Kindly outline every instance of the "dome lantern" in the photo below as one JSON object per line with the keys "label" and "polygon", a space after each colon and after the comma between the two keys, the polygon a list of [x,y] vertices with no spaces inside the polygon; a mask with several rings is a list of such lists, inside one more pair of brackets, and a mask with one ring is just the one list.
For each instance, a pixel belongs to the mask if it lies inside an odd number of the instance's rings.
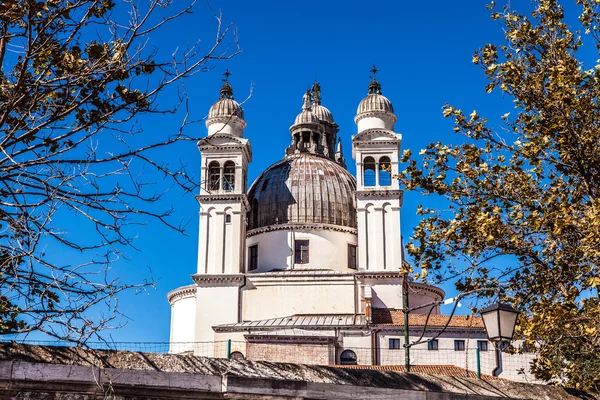
{"label": "dome lantern", "polygon": [[311,108],[311,92],[309,88],[303,96],[303,102],[302,111],[296,117],[294,123],[290,128],[292,136],[292,145],[286,150],[286,154],[294,154],[303,152],[307,152],[317,154],[323,154],[324,145],[323,140],[324,136],[324,129],[320,122],[319,118],[314,114]]}

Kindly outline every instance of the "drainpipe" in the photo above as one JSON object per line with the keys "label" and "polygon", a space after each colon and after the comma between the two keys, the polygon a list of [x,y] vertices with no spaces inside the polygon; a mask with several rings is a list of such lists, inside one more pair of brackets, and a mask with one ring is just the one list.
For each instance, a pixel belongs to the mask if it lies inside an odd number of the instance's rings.
{"label": "drainpipe", "polygon": [[497,376],[499,375],[500,369],[500,350],[496,347],[498,346],[494,345],[495,349],[495,361],[496,365],[492,372],[492,376],[496,377]]}
{"label": "drainpipe", "polygon": [[371,332],[371,345],[372,361],[372,365],[379,365],[378,360],[378,331],[374,329]]}

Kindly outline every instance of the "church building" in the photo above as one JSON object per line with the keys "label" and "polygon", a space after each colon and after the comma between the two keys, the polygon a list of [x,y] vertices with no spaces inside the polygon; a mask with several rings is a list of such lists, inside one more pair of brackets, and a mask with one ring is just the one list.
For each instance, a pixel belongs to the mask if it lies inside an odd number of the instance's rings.
{"label": "church building", "polygon": [[[356,166],[356,177],[348,172],[336,123],[331,112],[323,105],[319,82],[304,94],[302,107],[290,128],[290,144],[281,160],[270,166],[248,188],[248,167],[253,157],[250,141],[243,136],[246,126],[243,108],[234,99],[232,86],[226,80],[206,119],[207,135],[197,143],[201,154],[201,188],[198,196],[200,221],[197,270],[190,285],[173,290],[167,295],[171,306],[171,352],[218,357],[237,357],[255,360],[315,364],[404,365],[403,283],[400,268],[404,264],[400,223],[403,194],[395,177],[398,173],[402,135],[395,131],[396,116],[391,101],[383,95],[380,83],[373,76],[353,118],[358,129],[352,137],[352,156]],[[440,314],[440,306],[429,306],[409,314],[409,331],[411,343],[421,336],[431,339],[411,348],[411,364],[459,366],[474,371],[478,363],[484,373],[520,380],[529,375],[518,374],[534,356],[530,354],[513,355],[497,353],[487,339],[480,317],[455,316],[451,319]],[[444,300],[445,293],[438,287],[409,281],[406,286],[410,308]]]}

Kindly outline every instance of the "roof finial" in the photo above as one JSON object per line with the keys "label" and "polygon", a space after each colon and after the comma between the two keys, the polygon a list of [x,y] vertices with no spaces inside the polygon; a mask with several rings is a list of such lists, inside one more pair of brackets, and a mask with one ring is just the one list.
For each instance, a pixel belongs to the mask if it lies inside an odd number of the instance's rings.
{"label": "roof finial", "polygon": [[380,70],[376,68],[374,64],[371,70],[368,70],[373,74],[370,76],[372,80],[369,85],[368,90],[368,94],[382,94],[381,91],[381,86],[377,80],[376,79],[376,75]]}
{"label": "roof finial", "polygon": [[233,99],[233,90],[231,86],[228,82],[228,78],[233,74],[227,70],[229,69],[226,69],[226,70],[222,75],[226,77],[223,80],[224,83],[220,91],[220,97],[221,99],[226,98]]}
{"label": "roof finial", "polygon": [[320,85],[317,80],[312,86],[311,91],[313,102],[316,106],[321,104],[321,90]]}

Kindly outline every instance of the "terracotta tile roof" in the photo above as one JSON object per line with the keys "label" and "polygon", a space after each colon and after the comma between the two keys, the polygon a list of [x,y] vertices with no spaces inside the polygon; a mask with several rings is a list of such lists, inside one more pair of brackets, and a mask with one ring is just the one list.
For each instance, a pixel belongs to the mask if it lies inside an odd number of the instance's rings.
{"label": "terracotta tile roof", "polygon": [[[411,368],[411,373],[447,376],[454,377],[478,378],[476,372],[467,369],[452,365],[413,365]],[[405,365],[335,365],[336,368],[363,369],[382,371],[405,372]],[[508,381],[505,379],[486,374],[481,374],[481,380],[495,380]]]}
{"label": "terracotta tile roof", "polygon": [[[403,310],[377,308],[373,308],[372,311],[373,324],[380,326],[402,326],[404,323],[404,315]],[[470,327],[475,328],[484,328],[482,318],[478,316],[453,316],[448,326],[466,328]],[[427,324],[428,326],[435,327],[444,327],[449,317],[444,315],[431,315]],[[423,326],[427,317],[426,314],[421,314],[411,313],[409,316],[409,326]]]}

